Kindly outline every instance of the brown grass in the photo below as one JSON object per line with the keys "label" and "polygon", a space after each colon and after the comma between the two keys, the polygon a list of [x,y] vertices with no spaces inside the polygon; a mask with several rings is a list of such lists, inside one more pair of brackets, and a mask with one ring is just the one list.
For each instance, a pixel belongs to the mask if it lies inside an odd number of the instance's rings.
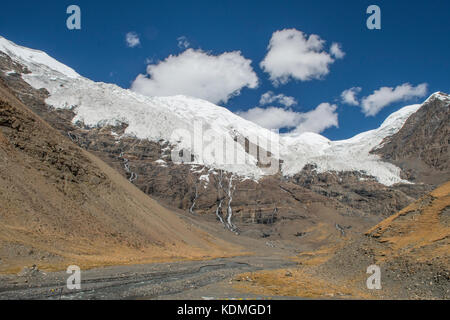
{"label": "brown grass", "polygon": [[447,182],[427,195],[382,222],[368,231],[367,235],[373,237],[379,242],[385,244],[386,251],[379,253],[385,255],[385,259],[398,255],[412,255],[418,261],[426,261],[438,256],[449,259],[450,253],[450,235],[449,216],[443,217],[441,214],[445,209],[450,207],[450,182]]}
{"label": "brown grass", "polygon": [[346,283],[335,283],[332,281],[320,278],[312,273],[306,268],[300,269],[281,269],[242,274],[234,279],[234,288],[243,292],[250,292],[256,294],[271,296],[300,297],[305,298],[341,298],[366,299],[371,297],[367,293],[357,290],[355,285],[350,282]]}
{"label": "brown grass", "polygon": [[[400,256],[419,262],[430,261],[434,258],[449,266],[450,243],[449,215],[442,215],[450,206],[450,182],[447,182],[426,196],[370,229],[366,234],[381,245],[373,246],[372,249],[377,259],[377,264],[389,260],[393,260]],[[295,269],[282,269],[242,274],[235,278],[234,287],[241,291],[264,295],[287,296],[310,298],[352,298],[361,299],[386,298],[383,293],[363,291],[360,283],[364,283],[364,275],[355,276],[348,275],[343,277],[331,274],[322,274],[319,267],[325,264],[346,246],[345,241],[332,246],[323,247],[314,251],[304,252],[294,259],[301,265]]]}

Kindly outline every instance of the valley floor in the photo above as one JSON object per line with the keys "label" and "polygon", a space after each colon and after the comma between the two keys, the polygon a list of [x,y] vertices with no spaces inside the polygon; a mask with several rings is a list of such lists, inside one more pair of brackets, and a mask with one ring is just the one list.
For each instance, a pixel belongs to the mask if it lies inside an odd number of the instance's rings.
{"label": "valley floor", "polygon": [[248,256],[236,258],[227,258],[204,261],[198,261],[112,267],[100,268],[82,271],[82,281],[81,290],[67,290],[66,283],[68,275],[64,271],[47,273],[40,271],[20,276],[5,275],[0,277],[0,299],[205,299],[260,298],[264,295],[243,294],[231,287],[232,279],[240,273],[265,269],[294,266],[295,262],[274,257],[267,257]]}

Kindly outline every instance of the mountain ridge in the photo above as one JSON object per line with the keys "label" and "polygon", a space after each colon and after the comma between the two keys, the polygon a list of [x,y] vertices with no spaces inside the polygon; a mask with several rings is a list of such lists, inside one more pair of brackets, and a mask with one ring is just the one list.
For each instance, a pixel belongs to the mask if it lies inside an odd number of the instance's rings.
{"label": "mountain ridge", "polygon": [[[383,127],[366,132],[346,140],[325,142],[321,139],[313,139],[311,149],[311,133],[298,136],[288,135],[272,135],[270,131],[242,118],[225,108],[216,106],[200,99],[182,96],[164,97],[146,97],[111,84],[93,82],[75,73],[72,69],[61,64],[44,53],[37,55],[36,51],[26,55],[27,49],[16,45],[4,38],[0,38],[0,47],[16,60],[26,65],[30,72],[21,76],[36,89],[46,88],[49,93],[46,102],[54,108],[72,110],[75,115],[71,122],[90,127],[127,125],[123,136],[131,135],[141,139],[148,139],[154,141],[164,140],[181,150],[187,150],[191,152],[194,159],[193,163],[207,166],[214,169],[225,170],[241,176],[257,179],[265,175],[263,169],[258,165],[259,159],[253,154],[249,154],[244,143],[235,143],[238,137],[253,137],[279,145],[279,152],[271,152],[282,161],[281,170],[284,175],[291,176],[299,172],[308,164],[316,164],[318,172],[335,171],[363,171],[373,176],[381,183],[387,185],[403,182],[399,168],[366,150],[367,144],[357,140],[363,136],[373,148],[385,138],[397,132],[409,116],[418,109],[418,105],[403,108],[392,114],[390,118],[398,114],[398,119],[393,119],[388,132],[383,133]],[[237,158],[242,160],[239,164],[225,163],[214,154],[210,160],[201,156],[204,150],[191,143],[194,139],[210,140],[217,136],[223,138],[227,145],[232,145]],[[199,138],[194,131],[192,123],[199,120],[204,131],[212,131]],[[184,139],[183,134],[173,137],[177,129],[189,134],[192,139]],[[41,61],[47,62],[43,69]]]}
{"label": "mountain ridge", "polygon": [[372,150],[372,153],[379,155],[385,160],[390,162],[401,168],[405,176],[409,181],[417,181],[436,184],[444,183],[450,179],[449,171],[450,167],[449,161],[450,157],[449,137],[450,133],[450,109],[448,106],[450,102],[450,98],[447,94],[439,92],[432,95],[424,102],[422,107],[415,113],[410,116],[402,127],[397,133],[385,138],[381,144],[376,149]]}

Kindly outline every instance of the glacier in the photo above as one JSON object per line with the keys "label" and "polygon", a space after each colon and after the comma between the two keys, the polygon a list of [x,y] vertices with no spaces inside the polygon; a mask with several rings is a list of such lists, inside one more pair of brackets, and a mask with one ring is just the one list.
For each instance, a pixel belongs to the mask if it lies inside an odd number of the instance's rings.
{"label": "glacier", "polygon": [[[379,182],[388,186],[397,183],[409,183],[400,177],[400,169],[394,165],[381,160],[379,156],[370,154],[370,151],[380,145],[384,138],[391,136],[400,130],[407,119],[422,106],[418,104],[404,107],[390,115],[379,128],[361,133],[347,140],[332,141],[316,133],[289,134],[278,134],[240,117],[227,109],[201,99],[181,95],[165,97],[148,97],[113,84],[95,82],[80,75],[72,69],[49,56],[44,52],[20,46],[0,36],[0,50],[6,54],[14,61],[27,67],[31,73],[22,74],[22,78],[35,89],[45,88],[49,93],[46,103],[56,109],[71,109],[75,115],[72,121],[90,127],[114,126],[125,123],[127,126],[124,135],[154,141],[166,141],[180,149],[189,150],[194,156],[194,163],[215,169],[225,170],[245,179],[251,178],[257,180],[268,174],[258,164],[257,156],[248,153],[244,144],[234,143],[238,137],[254,137],[270,145],[277,145],[279,150],[274,154],[282,161],[281,171],[284,176],[292,176],[299,172],[308,164],[315,164],[317,172],[338,171],[358,171],[373,177]],[[215,154],[208,157],[201,157],[205,147],[191,142],[196,139],[195,124],[200,122],[204,141],[221,136],[227,147],[226,152],[234,152],[234,156],[238,161],[230,163],[224,162]],[[228,150],[231,145],[233,150]]]}

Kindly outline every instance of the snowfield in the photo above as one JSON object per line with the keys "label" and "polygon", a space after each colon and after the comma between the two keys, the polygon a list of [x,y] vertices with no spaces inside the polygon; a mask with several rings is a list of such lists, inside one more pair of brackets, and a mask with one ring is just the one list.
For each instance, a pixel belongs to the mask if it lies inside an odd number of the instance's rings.
{"label": "snowfield", "polygon": [[307,133],[297,136],[285,136],[283,140],[284,144],[292,152],[282,153],[282,157],[285,161],[283,168],[283,174],[288,175],[293,175],[301,170],[307,163],[314,163],[317,167],[317,171],[321,172],[330,171],[361,171],[376,178],[381,184],[390,185],[400,182],[407,182],[400,178],[400,169],[392,164],[381,161],[379,156],[370,154],[371,150],[380,145],[383,139],[394,134],[399,131],[407,119],[420,108],[421,105],[412,105],[403,108],[389,116],[378,129],[367,131],[346,140],[336,141],[331,141],[319,135],[311,133]]}
{"label": "snowfield", "polygon": [[[244,178],[257,179],[269,173],[266,169],[258,167],[256,156],[250,155],[246,152],[242,138],[248,138],[284,161],[282,168],[283,175],[291,176],[301,171],[306,164],[316,164],[318,172],[333,171],[361,171],[376,178],[381,184],[390,185],[405,181],[400,178],[400,169],[393,165],[382,161],[378,156],[369,154],[370,150],[379,146],[383,139],[398,132],[410,115],[417,111],[421,105],[413,105],[405,107],[389,116],[379,128],[359,134],[347,140],[331,141],[319,134],[305,133],[299,135],[274,133],[240,117],[227,109],[200,99],[184,96],[158,97],[147,97],[111,84],[95,82],[83,77],[70,68],[60,63],[43,52],[22,47],[0,37],[0,49],[15,61],[27,67],[32,73],[22,75],[23,79],[36,89],[45,88],[50,94],[46,102],[54,108],[63,109],[72,109],[76,115],[72,121],[90,127],[110,125],[128,124],[125,134],[154,141],[164,140],[179,149],[189,150],[194,156],[193,162],[210,168],[226,170]],[[209,152],[213,145],[211,141],[219,141],[221,146],[225,145],[225,151]]]}

